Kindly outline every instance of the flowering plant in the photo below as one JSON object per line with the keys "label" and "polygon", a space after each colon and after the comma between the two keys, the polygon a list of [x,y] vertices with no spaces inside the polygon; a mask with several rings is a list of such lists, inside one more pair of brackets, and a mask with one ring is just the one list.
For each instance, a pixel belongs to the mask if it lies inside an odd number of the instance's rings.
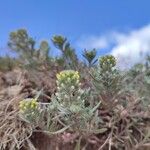
{"label": "flowering plant", "polygon": [[116,68],[116,60],[114,56],[110,55],[106,55],[99,58],[99,64],[96,69],[94,69],[91,75],[92,75],[93,79],[93,84],[95,88],[95,90],[98,96],[101,100],[104,106],[110,109],[113,109],[113,105],[114,107],[117,101],[118,103],[117,99],[119,92],[121,88],[121,77],[120,73]]}
{"label": "flowering plant", "polygon": [[38,122],[37,121],[38,116],[39,118],[40,110],[37,100],[33,98],[27,98],[29,99],[25,99],[21,101],[20,100],[19,107],[20,113],[22,117],[23,118],[32,123]]}
{"label": "flowering plant", "polygon": [[38,104],[36,99],[25,99],[21,101],[20,100],[19,106],[21,114],[22,113],[24,113],[30,110],[30,111],[34,112],[34,109],[35,111],[38,107]]}
{"label": "flowering plant", "polygon": [[88,90],[85,90],[81,89],[80,85],[81,85],[80,81],[80,77],[79,72],[72,70],[65,70],[67,71],[63,71],[58,74],[57,75],[57,89],[56,96],[54,96],[51,104],[50,105],[58,104],[54,107],[58,109],[57,114],[62,122],[66,125],[67,125],[71,126],[71,130],[83,131],[83,130],[87,129],[87,131],[91,130],[90,122],[94,122],[95,123],[91,126],[96,128],[99,119],[95,117],[92,116],[95,115],[95,111],[97,107],[95,108],[94,108],[89,105],[86,106],[86,102],[89,100],[90,94]]}

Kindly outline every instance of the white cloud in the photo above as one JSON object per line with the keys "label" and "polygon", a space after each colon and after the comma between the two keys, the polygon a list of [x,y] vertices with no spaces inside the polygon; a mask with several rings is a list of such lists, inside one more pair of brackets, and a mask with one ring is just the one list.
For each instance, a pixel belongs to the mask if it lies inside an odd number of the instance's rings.
{"label": "white cloud", "polygon": [[111,53],[118,58],[119,62],[119,65],[124,66],[126,65],[126,67],[142,61],[146,54],[150,53],[150,25],[144,27],[137,30],[131,31],[131,32],[122,36],[119,36],[122,34],[118,34],[118,36],[116,36],[116,45],[112,48]]}
{"label": "white cloud", "polygon": [[138,62],[142,61],[146,54],[150,53],[150,24],[139,29],[133,30],[127,33],[112,32],[108,34],[98,37],[94,36],[96,37],[89,38],[86,40],[81,40],[79,46],[83,48],[94,48],[99,49],[106,48],[110,48],[110,53],[117,57],[120,66],[123,67],[121,66],[127,67],[132,65]]}

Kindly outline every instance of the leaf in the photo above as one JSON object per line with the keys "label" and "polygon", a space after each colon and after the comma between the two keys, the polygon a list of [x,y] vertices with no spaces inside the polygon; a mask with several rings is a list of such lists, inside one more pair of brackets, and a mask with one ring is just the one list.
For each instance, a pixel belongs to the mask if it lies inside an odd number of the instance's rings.
{"label": "leaf", "polygon": [[67,126],[55,132],[49,132],[47,133],[54,134],[59,134],[63,132],[69,128],[70,128],[70,125]]}
{"label": "leaf", "polygon": [[95,64],[98,60],[97,58],[92,64]]}
{"label": "leaf", "polygon": [[100,134],[104,133],[109,129],[105,128],[100,128],[102,129],[93,130],[92,132],[95,134]]}
{"label": "leaf", "polygon": [[48,131],[44,130],[45,131],[41,130],[34,130],[34,132],[40,132],[45,133],[50,135],[59,134],[63,132],[69,128],[70,128],[71,125],[69,125],[57,131],[53,132]]}
{"label": "leaf", "polygon": [[40,96],[41,94],[42,96],[43,90],[42,88],[40,91],[37,91],[35,99],[37,100]]}
{"label": "leaf", "polygon": [[101,102],[100,102],[91,110],[91,114],[92,113],[97,110],[97,109],[100,105]]}

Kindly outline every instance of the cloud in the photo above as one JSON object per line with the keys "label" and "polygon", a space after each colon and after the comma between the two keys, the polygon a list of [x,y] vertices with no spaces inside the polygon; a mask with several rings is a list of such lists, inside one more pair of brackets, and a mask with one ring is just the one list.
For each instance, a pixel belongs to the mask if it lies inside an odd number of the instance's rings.
{"label": "cloud", "polygon": [[126,34],[120,34],[116,35],[116,45],[112,48],[111,53],[118,58],[119,64],[121,66],[129,67],[136,63],[143,61],[143,60],[147,54],[150,54],[150,25],[149,25],[147,26],[146,26],[137,30],[131,31],[130,33]]}
{"label": "cloud", "polygon": [[108,48],[110,49],[110,53],[114,55],[117,59],[118,61],[118,65],[121,67],[129,67],[136,63],[143,61],[144,57],[148,54],[150,54],[150,25],[148,25],[141,28],[129,31],[128,33],[122,33],[113,31],[105,35],[99,36],[92,36],[92,38],[88,38],[86,41],[85,39],[80,42],[80,46],[84,47],[85,48],[95,48],[97,49]]}

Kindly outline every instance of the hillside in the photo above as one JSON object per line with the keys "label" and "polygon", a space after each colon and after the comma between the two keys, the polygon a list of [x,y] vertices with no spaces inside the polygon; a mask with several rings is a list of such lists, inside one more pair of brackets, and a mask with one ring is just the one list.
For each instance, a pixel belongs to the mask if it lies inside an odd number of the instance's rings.
{"label": "hillside", "polygon": [[23,28],[10,34],[10,38],[8,44],[11,50],[17,53],[19,57],[11,58],[10,56],[0,57],[0,150],[12,150],[16,149],[27,150],[101,150],[146,150],[150,149],[150,62],[150,58],[148,55],[144,63],[134,65],[130,70],[122,70],[117,68],[117,60],[114,56],[110,55],[101,56],[96,60],[96,49],[83,51],[83,56],[87,63],[79,60],[74,50],[66,38],[61,36],[54,36],[52,39],[53,45],[61,51],[61,56],[57,57],[53,57],[49,55],[50,47],[47,41],[42,41],[40,47],[35,46],[36,41],[33,40]]}

